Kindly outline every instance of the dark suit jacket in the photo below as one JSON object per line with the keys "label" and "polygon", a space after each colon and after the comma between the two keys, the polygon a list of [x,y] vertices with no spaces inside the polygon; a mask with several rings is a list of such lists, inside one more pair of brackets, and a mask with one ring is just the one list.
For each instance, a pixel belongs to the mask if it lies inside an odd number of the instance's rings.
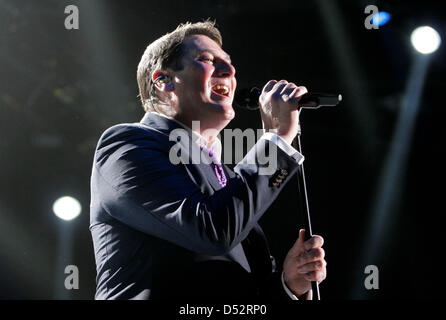
{"label": "dark suit jacket", "polygon": [[[277,170],[272,175],[260,175],[258,156],[276,145],[271,141],[260,139],[233,171],[224,166],[228,181],[226,187],[221,187],[209,164],[195,164],[185,161],[176,165],[169,160],[169,152],[176,142],[168,140],[170,132],[180,127],[176,122],[153,113],[147,113],[140,123],[116,125],[105,131],[99,140],[95,154],[91,180],[90,228],[93,240],[97,272],[97,284],[96,299],[134,299],[199,298],[215,300],[219,298],[263,297],[270,298],[287,297],[268,249],[267,243],[258,221],[277,196],[289,178],[298,168],[296,161],[277,147]],[[198,148],[197,144],[191,143],[190,148]],[[276,180],[279,173],[282,179]]]}

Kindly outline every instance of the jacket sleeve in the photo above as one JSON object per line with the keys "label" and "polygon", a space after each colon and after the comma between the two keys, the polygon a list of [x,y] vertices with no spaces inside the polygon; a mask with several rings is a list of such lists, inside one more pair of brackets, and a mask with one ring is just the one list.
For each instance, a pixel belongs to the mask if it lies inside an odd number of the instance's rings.
{"label": "jacket sleeve", "polygon": [[[131,227],[147,234],[161,238],[198,253],[212,255],[221,255],[228,252],[245,238],[277,196],[283,187],[299,166],[296,160],[291,157],[267,139],[260,139],[241,162],[235,168],[235,178],[228,179],[227,186],[210,195],[201,192],[200,187],[191,178],[183,164],[174,165],[169,160],[169,149],[173,144],[166,137],[148,133],[148,130],[128,125],[114,127],[105,132],[99,141],[94,160],[91,184],[92,198],[91,202],[92,224],[103,221],[108,216],[114,218]],[[272,151],[278,154],[274,159],[274,170],[266,169],[265,155]],[[287,173],[286,177],[282,175],[279,183],[272,181],[277,172]]]}

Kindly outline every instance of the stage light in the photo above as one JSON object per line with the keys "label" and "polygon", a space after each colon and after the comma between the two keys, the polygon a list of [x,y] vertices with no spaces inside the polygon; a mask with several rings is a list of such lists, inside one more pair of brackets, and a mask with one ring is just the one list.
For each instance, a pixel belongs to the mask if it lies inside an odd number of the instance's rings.
{"label": "stage light", "polygon": [[423,54],[429,54],[435,52],[441,44],[441,40],[440,36],[436,30],[428,26],[417,27],[412,33],[411,36],[411,41],[414,48],[419,52]]}
{"label": "stage light", "polygon": [[390,13],[383,11],[382,11],[373,15],[371,21],[372,24],[377,26],[381,26],[385,25],[389,21],[391,17]]}
{"label": "stage light", "polygon": [[58,217],[63,220],[68,221],[69,221],[77,217],[81,212],[81,206],[78,200],[72,197],[68,196],[64,196],[56,200],[53,205],[53,211],[57,217]]}

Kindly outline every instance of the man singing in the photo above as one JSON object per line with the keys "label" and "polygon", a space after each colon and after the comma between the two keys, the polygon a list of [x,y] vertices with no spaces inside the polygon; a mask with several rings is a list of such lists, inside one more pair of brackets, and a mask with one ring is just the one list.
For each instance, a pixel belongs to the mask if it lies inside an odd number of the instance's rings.
{"label": "man singing", "polygon": [[[92,170],[90,226],[94,247],[97,272],[96,299],[170,299],[174,298],[221,299],[235,298],[306,299],[311,297],[311,281],[324,281],[326,274],[322,236],[314,236],[304,241],[305,231],[300,230],[298,239],[291,247],[281,268],[276,267],[264,235],[258,221],[303,162],[303,156],[291,146],[299,128],[299,111],[297,107],[300,97],[307,92],[306,88],[286,81],[269,81],[264,87],[259,100],[264,134],[233,171],[221,163],[221,143],[217,135],[235,116],[232,104],[236,87],[235,69],[228,54],[222,49],[222,37],[213,22],[187,23],[149,44],[136,70],[142,104],[146,114],[139,123],[116,125],[105,131],[98,142]],[[275,169],[269,174],[260,173],[263,165],[258,159],[269,153],[275,153]],[[182,130],[186,135],[172,137],[172,132]],[[193,161],[192,154],[200,154],[199,159],[209,161]],[[172,161],[179,151],[181,161]],[[275,212],[278,220],[283,212]]]}

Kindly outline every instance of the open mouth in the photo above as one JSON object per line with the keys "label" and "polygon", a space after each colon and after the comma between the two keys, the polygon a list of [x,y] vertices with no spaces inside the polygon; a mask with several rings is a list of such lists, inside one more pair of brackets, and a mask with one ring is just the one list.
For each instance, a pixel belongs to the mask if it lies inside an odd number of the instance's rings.
{"label": "open mouth", "polygon": [[224,97],[229,97],[229,92],[230,92],[229,88],[225,85],[218,84],[220,85],[215,85],[211,88],[213,92],[219,95],[226,96]]}

